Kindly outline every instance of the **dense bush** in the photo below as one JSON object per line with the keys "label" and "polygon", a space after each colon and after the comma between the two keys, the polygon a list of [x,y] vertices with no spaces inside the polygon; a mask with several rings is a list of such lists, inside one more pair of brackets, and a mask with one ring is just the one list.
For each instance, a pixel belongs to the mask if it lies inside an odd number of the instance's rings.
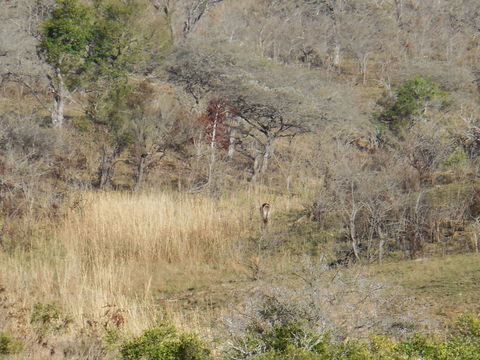
{"label": "dense bush", "polygon": [[23,345],[19,340],[15,339],[6,333],[0,332],[0,360],[5,355],[15,354],[23,350]]}
{"label": "dense bush", "polygon": [[179,334],[173,326],[164,324],[146,331],[141,335],[122,345],[120,352],[122,360],[135,360],[139,359],[158,360],[205,360],[209,358],[209,352],[195,335],[189,334]]}
{"label": "dense bush", "polygon": [[418,116],[422,116],[426,114],[428,107],[445,108],[449,103],[447,93],[440,90],[438,84],[427,78],[418,76],[405,82],[398,90],[394,98],[384,112],[380,114],[379,118],[382,122],[386,123],[391,130],[398,131],[407,127],[412,124],[413,119]]}
{"label": "dense bush", "polygon": [[[263,334],[259,337],[271,346],[264,353],[256,355],[244,353],[242,357],[240,353],[231,354],[229,359],[247,359],[276,360],[288,359],[309,360],[357,360],[380,359],[385,360],[418,359],[441,360],[454,359],[471,360],[480,359],[480,318],[470,315],[460,317],[452,335],[444,341],[439,341],[434,338],[416,334],[400,342],[396,342],[388,338],[372,337],[367,341],[349,340],[335,343],[330,336],[321,337],[316,335],[316,339],[323,339],[310,349],[299,346],[297,341],[306,333],[297,328],[287,327],[282,330],[277,330]],[[313,339],[315,335],[304,336],[303,339]]]}
{"label": "dense bush", "polygon": [[38,335],[42,336],[50,332],[57,332],[61,330],[65,330],[68,326],[72,320],[68,316],[64,316],[61,312],[57,305],[53,304],[48,304],[36,303],[33,308],[30,320],[31,324],[34,325],[37,331]]}

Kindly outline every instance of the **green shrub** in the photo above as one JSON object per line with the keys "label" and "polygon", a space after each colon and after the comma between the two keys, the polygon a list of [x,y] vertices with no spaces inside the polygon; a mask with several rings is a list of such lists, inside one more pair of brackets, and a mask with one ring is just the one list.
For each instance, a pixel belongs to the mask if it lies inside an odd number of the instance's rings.
{"label": "green shrub", "polygon": [[395,359],[398,357],[394,356],[395,350],[397,344],[391,339],[384,337],[377,336],[373,336],[370,340],[368,346],[369,350],[372,355],[372,359],[386,360]]}
{"label": "green shrub", "polygon": [[400,355],[405,355],[410,358],[434,359],[437,352],[438,345],[430,341],[431,340],[424,336],[417,334],[398,345],[396,350]]}
{"label": "green shrub", "polygon": [[56,321],[60,319],[60,312],[55,304],[46,304],[38,303],[34,305],[31,317],[31,323],[35,323],[44,325],[49,324]]}
{"label": "green shrub", "polygon": [[318,354],[304,349],[300,349],[294,346],[290,346],[282,352],[276,351],[270,351],[259,356],[255,359],[262,360],[293,360],[291,359],[298,360],[323,360],[330,359],[330,357],[326,357],[325,354]]}
{"label": "green shrub", "polygon": [[470,314],[463,314],[458,320],[456,325],[455,332],[459,335],[466,338],[473,338],[480,341],[480,320],[477,316]]}
{"label": "green shrub", "polygon": [[437,84],[428,78],[417,76],[405,82],[397,92],[392,102],[388,105],[386,110],[381,113],[377,117],[381,124],[386,124],[391,130],[396,131],[402,130],[410,125],[415,117],[423,114],[428,105],[436,107],[440,109],[446,108],[450,103],[447,93],[440,90]]}
{"label": "green shrub", "polygon": [[44,335],[50,331],[59,331],[67,328],[71,321],[68,317],[62,316],[61,312],[56,304],[48,304],[36,303],[33,308],[30,320],[31,324],[35,325],[40,335]]}
{"label": "green shrub", "polygon": [[90,119],[83,117],[72,118],[72,122],[76,129],[81,133],[89,133],[93,128],[93,123]]}
{"label": "green shrub", "polygon": [[329,353],[331,342],[331,338],[328,334],[315,332],[306,322],[296,320],[297,316],[295,310],[272,300],[266,300],[258,313],[258,318],[252,321],[246,329],[243,335],[233,340],[233,345],[229,352],[229,357],[233,359],[249,359],[253,358],[266,359],[287,359],[291,358],[306,359],[321,359],[320,355],[325,355]]}
{"label": "green shrub", "polygon": [[0,358],[1,358],[5,355],[15,354],[20,352],[23,350],[23,346],[22,342],[16,339],[5,333],[1,332],[0,333]]}
{"label": "green shrub", "polygon": [[255,327],[249,328],[247,336],[241,340],[242,344],[246,347],[244,350],[251,354],[272,351],[278,353],[284,352],[293,347],[300,349],[309,350],[318,353],[324,353],[328,347],[329,343],[329,337],[325,335],[315,334],[314,332],[307,329],[299,323],[294,322],[284,325],[278,325],[271,328]]}
{"label": "green shrub", "polygon": [[375,336],[367,340],[349,340],[338,342],[333,342],[329,336],[322,337],[305,331],[299,323],[295,324],[279,325],[268,330],[260,327],[247,329],[248,335],[236,344],[237,352],[228,354],[229,359],[283,360],[291,359],[304,360],[400,360],[413,359],[436,360],[480,360],[480,320],[477,316],[465,315],[460,317],[453,332],[446,340],[440,341],[434,337],[417,334],[400,342],[384,337]]}
{"label": "green shrub", "polygon": [[480,359],[480,319],[473,315],[467,314],[460,317],[457,322],[456,326],[452,335],[448,341],[440,346],[438,359],[451,359],[474,360]]}
{"label": "green shrub", "polygon": [[446,169],[453,168],[463,165],[468,163],[468,155],[464,150],[460,149],[459,149],[447,157],[444,161],[442,165],[442,167]]}
{"label": "green shrub", "polygon": [[114,328],[116,329],[106,329],[106,330],[103,336],[103,344],[104,342],[106,348],[112,350],[116,348],[117,346],[121,341],[121,334],[118,328]]}
{"label": "green shrub", "polygon": [[146,331],[141,335],[122,345],[120,351],[122,360],[135,360],[139,359],[154,360],[205,360],[210,358],[210,353],[203,345],[201,341],[194,335],[190,334],[179,334],[173,326],[167,324],[163,324],[152,329]]}

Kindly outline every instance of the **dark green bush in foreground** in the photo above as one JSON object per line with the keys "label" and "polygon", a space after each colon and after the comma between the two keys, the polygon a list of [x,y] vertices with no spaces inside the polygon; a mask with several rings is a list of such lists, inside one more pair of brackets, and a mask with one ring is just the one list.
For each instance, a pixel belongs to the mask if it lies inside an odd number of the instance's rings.
{"label": "dark green bush in foreground", "polygon": [[195,335],[187,334],[179,334],[173,326],[169,325],[162,325],[146,331],[140,336],[126,343],[122,346],[120,351],[122,360],[135,360],[139,359],[154,360],[205,360],[210,358],[208,350],[204,347],[202,343]]}
{"label": "dark green bush in foreground", "polygon": [[[400,342],[384,337],[372,337],[367,340],[351,340],[336,342],[328,335],[317,335],[311,330],[307,330],[299,323],[293,323],[282,326],[274,327],[267,331],[263,328],[252,326],[247,330],[244,338],[234,340],[231,350],[224,354],[223,359],[293,360],[397,360],[414,359],[437,360],[480,360],[480,319],[472,315],[464,315],[458,320],[454,329],[448,338],[442,341],[418,334]],[[179,333],[172,325],[160,325],[125,343],[120,349],[121,359],[126,360],[204,360],[213,359],[212,355],[195,335]]]}
{"label": "dark green bush in foreground", "polygon": [[228,355],[227,359],[288,360],[292,359],[303,360],[391,360],[416,359],[435,360],[480,360],[480,318],[470,315],[464,315],[459,319],[453,332],[446,340],[442,341],[418,334],[400,342],[384,337],[373,337],[368,340],[351,340],[339,342],[335,342],[328,336],[316,336],[311,332],[292,324],[280,330],[275,328],[270,331],[263,331],[255,334],[252,327],[243,339],[239,339],[234,348],[238,349],[242,343],[242,349],[248,351],[233,351]]}
{"label": "dark green bush in foreground", "polygon": [[1,332],[0,333],[0,360],[5,355],[15,354],[21,352],[23,348],[23,344],[18,340],[5,333]]}

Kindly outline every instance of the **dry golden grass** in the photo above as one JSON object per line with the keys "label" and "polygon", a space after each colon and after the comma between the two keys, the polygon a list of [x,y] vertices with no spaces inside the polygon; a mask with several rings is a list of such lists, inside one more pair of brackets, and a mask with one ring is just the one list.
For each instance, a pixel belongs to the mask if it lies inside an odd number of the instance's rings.
{"label": "dry golden grass", "polygon": [[75,214],[68,219],[60,237],[76,248],[76,253],[81,253],[93,261],[101,259],[110,259],[148,261],[158,261],[170,263],[185,262],[216,262],[235,258],[238,251],[238,239],[250,230],[249,209],[241,206],[233,199],[220,199],[216,201],[207,197],[177,194],[145,194],[136,196],[125,193],[107,193],[98,195],[92,195],[87,198],[88,204],[81,214]]}
{"label": "dry golden grass", "polygon": [[195,327],[195,316],[190,314],[188,318],[166,302],[158,302],[159,294],[172,293],[196,286],[221,281],[237,276],[247,253],[246,238],[260,233],[259,205],[266,201],[271,203],[274,211],[282,211],[299,206],[298,200],[289,196],[266,193],[256,188],[215,198],[202,194],[154,193],[137,194],[108,192],[87,194],[82,208],[68,214],[61,224],[52,225],[51,235],[38,236],[32,243],[31,248],[11,253],[0,253],[0,284],[5,288],[12,301],[30,310],[36,302],[58,304],[59,308],[72,319],[76,329],[82,328],[90,320],[105,322],[105,310],[111,308],[120,309],[124,322],[123,327],[127,332],[137,333],[153,324],[156,317],[166,312],[181,326]]}

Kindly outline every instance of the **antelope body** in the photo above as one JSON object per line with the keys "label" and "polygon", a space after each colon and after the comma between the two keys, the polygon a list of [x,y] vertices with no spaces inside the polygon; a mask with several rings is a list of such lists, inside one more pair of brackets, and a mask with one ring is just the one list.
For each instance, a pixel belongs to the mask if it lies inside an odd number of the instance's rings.
{"label": "antelope body", "polygon": [[264,226],[267,226],[269,221],[270,211],[270,204],[266,203],[263,203],[260,208],[260,212],[262,220]]}

